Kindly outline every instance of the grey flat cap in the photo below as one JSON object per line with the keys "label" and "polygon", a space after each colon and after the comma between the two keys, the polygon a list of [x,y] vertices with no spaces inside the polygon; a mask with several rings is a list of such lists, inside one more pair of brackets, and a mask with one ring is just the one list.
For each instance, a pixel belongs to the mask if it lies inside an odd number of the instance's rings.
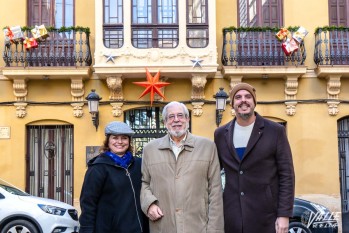
{"label": "grey flat cap", "polygon": [[122,135],[133,136],[135,133],[127,124],[123,122],[113,121],[114,122],[110,122],[105,128],[105,135],[111,134],[114,135]]}

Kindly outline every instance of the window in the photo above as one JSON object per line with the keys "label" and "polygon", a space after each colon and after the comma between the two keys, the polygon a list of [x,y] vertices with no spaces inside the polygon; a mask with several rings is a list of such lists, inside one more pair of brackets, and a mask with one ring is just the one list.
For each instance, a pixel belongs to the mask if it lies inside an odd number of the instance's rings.
{"label": "window", "polygon": [[194,48],[203,48],[207,46],[209,37],[208,26],[208,15],[207,0],[187,0],[187,46]]}
{"label": "window", "polygon": [[32,26],[44,24],[46,26],[52,26],[58,28],[63,26],[67,27],[74,26],[75,22],[74,21],[74,10],[75,0],[28,0],[28,26]]}
{"label": "window", "polygon": [[282,0],[238,0],[238,9],[239,15],[238,21],[240,27],[255,27],[262,26],[278,27],[283,26]]}
{"label": "window", "polygon": [[123,1],[121,0],[104,0],[104,11],[103,34],[103,40],[105,47],[110,48],[120,48],[122,47],[124,42],[123,37],[124,39],[123,32]]}
{"label": "window", "polygon": [[349,0],[330,0],[328,1],[329,5],[329,17],[330,25],[333,26],[342,26],[346,27],[349,26],[348,22],[348,18],[347,15],[349,14],[348,5]]}
{"label": "window", "polygon": [[132,45],[137,48],[174,48],[178,46],[178,7],[177,0],[132,0],[132,36],[131,34]]}

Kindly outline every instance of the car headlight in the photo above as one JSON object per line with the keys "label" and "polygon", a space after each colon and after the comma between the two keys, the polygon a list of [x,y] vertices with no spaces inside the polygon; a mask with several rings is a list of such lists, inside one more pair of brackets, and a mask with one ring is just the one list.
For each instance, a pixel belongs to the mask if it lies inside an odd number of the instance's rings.
{"label": "car headlight", "polygon": [[66,210],[66,209],[54,206],[46,205],[42,204],[38,204],[39,207],[45,212],[49,214],[57,215],[62,216],[65,214]]}

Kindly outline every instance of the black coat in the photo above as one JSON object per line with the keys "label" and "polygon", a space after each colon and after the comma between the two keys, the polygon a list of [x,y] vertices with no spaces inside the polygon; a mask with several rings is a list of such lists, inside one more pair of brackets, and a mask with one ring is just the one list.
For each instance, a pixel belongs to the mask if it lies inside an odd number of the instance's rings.
{"label": "black coat", "polygon": [[147,220],[143,214],[140,207],[141,171],[141,158],[134,158],[127,170],[121,167],[117,166],[111,158],[102,154],[89,161],[87,170],[81,192],[80,200],[81,214],[79,218],[80,226],[80,233],[136,233],[147,232],[147,229],[141,229],[146,227],[143,223],[147,224]]}
{"label": "black coat", "polygon": [[225,169],[226,177],[225,189],[223,196],[225,224],[225,232],[230,233],[275,233],[275,222],[277,217],[291,217],[293,208],[294,196],[294,172],[291,151],[285,131],[285,127],[279,124],[263,118],[256,113],[256,120],[242,160],[240,160],[233,146],[233,132],[236,119],[223,126],[219,127],[215,132],[215,140],[221,165]]}

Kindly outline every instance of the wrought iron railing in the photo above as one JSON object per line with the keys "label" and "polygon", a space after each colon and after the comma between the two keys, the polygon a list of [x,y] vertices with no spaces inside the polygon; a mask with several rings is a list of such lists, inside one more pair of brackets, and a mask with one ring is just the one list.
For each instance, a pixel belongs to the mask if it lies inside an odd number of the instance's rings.
{"label": "wrought iron railing", "polygon": [[[48,32],[49,37],[39,42],[37,48],[31,48],[27,50],[24,45],[24,40],[18,40],[13,43],[9,41],[5,43],[3,54],[3,58],[6,67],[43,67],[66,66],[90,66],[92,63],[92,59],[89,38],[89,30],[74,29],[68,30],[53,30]],[[31,38],[32,36],[30,29],[24,29],[23,33],[25,37]]]}
{"label": "wrought iron railing", "polygon": [[315,34],[315,43],[314,58],[314,62],[318,65],[349,65],[349,28],[339,27],[322,27],[316,29]]}
{"label": "wrought iron railing", "polygon": [[[223,44],[221,60],[224,66],[268,66],[293,65],[297,66],[303,64],[306,58],[306,52],[304,42],[300,42],[298,50],[287,56],[282,49],[282,42],[278,41],[276,37],[275,38],[276,31],[272,30],[257,28],[250,28],[246,30],[238,28],[223,28]],[[290,30],[290,37],[292,37],[293,32]]]}

